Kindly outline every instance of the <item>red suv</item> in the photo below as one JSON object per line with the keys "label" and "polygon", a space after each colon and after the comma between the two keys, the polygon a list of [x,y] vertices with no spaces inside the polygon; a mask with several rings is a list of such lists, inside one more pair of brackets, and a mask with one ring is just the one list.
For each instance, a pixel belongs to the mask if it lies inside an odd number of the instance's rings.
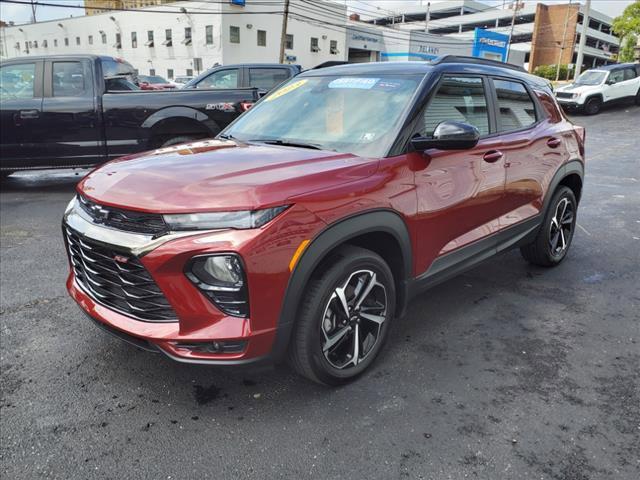
{"label": "red suv", "polygon": [[501,252],[518,246],[527,261],[550,268],[564,260],[573,237],[584,174],[584,130],[571,124],[563,115],[546,83],[516,67],[484,60],[447,56],[432,62],[398,62],[345,65],[304,72],[268,95],[214,139],[170,147],[113,161],[87,175],[64,214],[63,229],[72,269],[67,284],[70,294],[97,324],[124,340],[182,362],[223,365],[287,359],[300,374],[323,384],[340,384],[355,378],[370,366],[382,348],[394,320],[403,314],[410,297]]}

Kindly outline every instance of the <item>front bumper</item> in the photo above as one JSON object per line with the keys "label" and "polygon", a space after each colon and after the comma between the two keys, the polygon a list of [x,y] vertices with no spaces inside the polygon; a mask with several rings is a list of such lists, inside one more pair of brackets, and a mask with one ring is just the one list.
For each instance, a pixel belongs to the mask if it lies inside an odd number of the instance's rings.
{"label": "front bumper", "polygon": [[[260,361],[270,356],[276,335],[280,311],[290,274],[288,267],[290,259],[300,241],[310,233],[300,228],[301,224],[310,224],[307,210],[293,208],[283,214],[283,218],[260,229],[250,230],[223,230],[170,235],[156,239],[113,229],[93,223],[81,210],[70,205],[65,214],[64,223],[88,238],[122,249],[137,257],[152,277],[176,313],[177,321],[159,322],[139,320],[105,306],[76,278],[72,268],[66,284],[69,294],[87,315],[111,333],[141,348],[158,351],[179,362],[236,365]],[[184,274],[185,266],[193,256],[232,251],[242,256],[246,269],[251,315],[248,319],[223,314]],[[208,344],[212,342],[242,343],[242,350],[233,352],[210,352],[192,346]]]}
{"label": "front bumper", "polygon": [[556,97],[557,102],[558,101],[559,105],[566,109],[573,110],[577,110],[582,108],[583,104],[579,103],[574,99],[570,99],[558,98]]}

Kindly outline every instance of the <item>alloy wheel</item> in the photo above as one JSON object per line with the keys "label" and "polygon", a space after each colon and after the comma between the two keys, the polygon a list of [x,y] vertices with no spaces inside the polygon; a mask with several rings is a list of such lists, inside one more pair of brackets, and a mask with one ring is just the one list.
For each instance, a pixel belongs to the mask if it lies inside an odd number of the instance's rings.
{"label": "alloy wheel", "polygon": [[574,222],[574,208],[572,203],[568,198],[564,197],[557,204],[554,215],[552,218],[549,233],[549,243],[552,254],[557,257],[563,255],[569,245]]}
{"label": "alloy wheel", "polygon": [[383,325],[387,317],[387,294],[384,285],[378,281],[376,273],[370,270],[358,270],[350,275],[346,281],[334,290],[326,305],[320,327],[322,332],[321,338],[322,350],[325,359],[336,369],[343,369],[356,366],[367,358],[380,339]]}

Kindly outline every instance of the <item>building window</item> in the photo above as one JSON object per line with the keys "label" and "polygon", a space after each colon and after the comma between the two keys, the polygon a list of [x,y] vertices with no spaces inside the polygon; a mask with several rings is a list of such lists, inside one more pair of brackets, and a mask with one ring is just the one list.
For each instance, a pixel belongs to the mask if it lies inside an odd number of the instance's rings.
{"label": "building window", "polygon": [[291,50],[294,48],[294,36],[291,34],[286,34],[285,43],[285,48]]}
{"label": "building window", "polygon": [[119,49],[123,48],[122,47],[121,42],[121,33],[116,33],[116,41],[114,47],[114,48]]}
{"label": "building window", "polygon": [[203,68],[202,63],[202,58],[198,57],[196,58],[194,58],[193,61],[194,70],[199,74]]}
{"label": "building window", "polygon": [[187,45],[191,45],[192,41],[192,31],[191,27],[185,27],[185,30],[183,44]]}
{"label": "building window", "polygon": [[172,30],[170,29],[166,29],[165,32],[165,40],[163,43],[164,46],[171,47],[172,45]]}
{"label": "building window", "polygon": [[101,32],[101,40],[102,44],[106,44],[107,42],[107,36],[105,32]]}
{"label": "building window", "polygon": [[237,26],[230,26],[230,43],[234,43],[239,44],[240,42],[240,28]]}
{"label": "building window", "polygon": [[145,46],[152,47],[154,47],[154,34],[153,30],[147,32],[147,41],[145,44]]}
{"label": "building window", "polygon": [[58,40],[56,39],[54,39],[54,47],[57,47],[58,45]]}
{"label": "building window", "polygon": [[90,35],[88,37],[88,43],[89,45],[93,45],[93,37],[94,36]]}
{"label": "building window", "polygon": [[44,40],[43,40],[42,44],[43,48],[47,48],[48,47],[48,43],[46,39]]}
{"label": "building window", "polygon": [[133,48],[137,48],[137,32],[131,32],[131,47]]}
{"label": "building window", "polygon": [[338,42],[335,40],[331,40],[330,43],[330,54],[338,54]]}
{"label": "building window", "polygon": [[206,37],[205,41],[206,45],[213,45],[213,25],[207,25],[205,28],[205,37]]}
{"label": "building window", "polygon": [[266,36],[266,31],[262,30],[257,30],[257,46],[266,46],[267,39]]}
{"label": "building window", "polygon": [[173,79],[174,77],[174,70],[172,69],[168,69],[167,71],[167,75],[168,79]]}
{"label": "building window", "polygon": [[81,43],[79,35],[77,38],[76,36],[76,45],[80,45]]}
{"label": "building window", "polygon": [[65,46],[69,46],[69,41],[68,37],[65,37],[64,42]]}
{"label": "building window", "polygon": [[151,76],[155,76],[156,74],[156,70],[153,68],[152,67],[149,71],[149,75]]}
{"label": "building window", "polygon": [[34,48],[36,48],[37,50],[38,46],[38,42],[36,41],[34,41]]}
{"label": "building window", "polygon": [[187,69],[186,71],[186,75],[190,77],[193,76],[193,69]]}
{"label": "building window", "polygon": [[16,42],[15,47],[19,52],[20,49],[20,42]]}
{"label": "building window", "polygon": [[313,52],[318,52],[320,51],[318,43],[320,43],[319,42],[318,38],[312,37],[311,36],[310,47],[310,51]]}

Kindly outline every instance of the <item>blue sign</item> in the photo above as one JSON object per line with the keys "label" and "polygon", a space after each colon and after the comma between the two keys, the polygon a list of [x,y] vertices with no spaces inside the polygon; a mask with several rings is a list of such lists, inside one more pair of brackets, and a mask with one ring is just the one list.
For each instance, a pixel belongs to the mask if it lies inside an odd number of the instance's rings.
{"label": "blue sign", "polygon": [[475,57],[483,58],[505,62],[507,61],[507,54],[509,42],[509,36],[504,34],[497,33],[479,28],[475,28],[474,42],[472,54]]}
{"label": "blue sign", "polygon": [[234,5],[243,6],[244,8],[245,4],[245,0],[230,0],[230,3]]}

